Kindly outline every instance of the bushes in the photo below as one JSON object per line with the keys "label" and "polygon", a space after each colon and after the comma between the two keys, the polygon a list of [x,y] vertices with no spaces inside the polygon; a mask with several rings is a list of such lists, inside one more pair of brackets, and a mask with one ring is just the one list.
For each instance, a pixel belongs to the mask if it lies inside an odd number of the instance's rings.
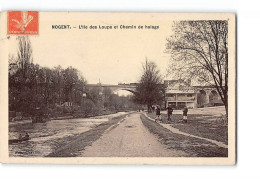
{"label": "bushes", "polygon": [[94,103],[94,102],[89,99],[85,99],[82,103],[81,109],[83,113],[84,111],[85,116],[89,116],[96,115],[100,113],[100,107],[99,107],[95,104]]}

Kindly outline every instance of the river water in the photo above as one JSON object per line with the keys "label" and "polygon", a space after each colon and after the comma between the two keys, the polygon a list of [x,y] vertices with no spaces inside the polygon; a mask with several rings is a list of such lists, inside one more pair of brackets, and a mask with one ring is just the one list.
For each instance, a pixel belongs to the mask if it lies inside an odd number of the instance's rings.
{"label": "river water", "polygon": [[91,118],[66,119],[60,120],[52,120],[45,123],[36,123],[32,124],[30,121],[16,122],[9,122],[9,139],[13,139],[18,138],[19,134],[25,135],[26,131],[30,137],[30,141],[25,141],[18,143],[9,145],[9,157],[42,157],[50,154],[57,143],[58,139],[70,136],[79,134],[85,132],[89,130],[97,125],[107,121],[111,118],[125,114],[125,112],[119,112],[119,113]]}

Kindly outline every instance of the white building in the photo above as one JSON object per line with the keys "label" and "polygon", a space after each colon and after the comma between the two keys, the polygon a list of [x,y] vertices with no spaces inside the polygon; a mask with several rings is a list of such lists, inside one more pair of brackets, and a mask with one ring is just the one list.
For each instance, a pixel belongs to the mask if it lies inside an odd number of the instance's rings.
{"label": "white building", "polygon": [[175,109],[182,109],[186,106],[189,108],[194,108],[208,106],[223,105],[219,95],[213,87],[205,86],[192,86],[190,80],[186,81],[179,79],[181,80],[165,80],[164,82],[165,88],[166,86],[165,93],[165,103],[166,107],[170,106]]}

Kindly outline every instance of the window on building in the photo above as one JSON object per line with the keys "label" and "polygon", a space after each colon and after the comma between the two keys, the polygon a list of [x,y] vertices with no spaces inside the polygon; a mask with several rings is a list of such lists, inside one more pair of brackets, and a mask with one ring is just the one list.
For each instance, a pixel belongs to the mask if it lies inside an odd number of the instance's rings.
{"label": "window on building", "polygon": [[174,97],[176,95],[174,94],[166,94],[166,97]]}

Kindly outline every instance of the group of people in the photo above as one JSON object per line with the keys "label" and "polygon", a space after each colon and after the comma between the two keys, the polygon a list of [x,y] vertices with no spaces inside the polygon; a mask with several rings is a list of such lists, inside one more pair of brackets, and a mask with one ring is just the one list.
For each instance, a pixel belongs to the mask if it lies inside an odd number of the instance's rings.
{"label": "group of people", "polygon": [[[156,106],[155,112],[156,114],[155,122],[160,121],[162,121],[161,115],[161,111],[160,106]],[[167,109],[167,119],[169,123],[171,121],[171,117],[173,112],[173,108],[170,106],[169,106],[165,109]],[[183,122],[186,123],[187,123],[187,119],[188,109],[186,106],[183,108]]]}

